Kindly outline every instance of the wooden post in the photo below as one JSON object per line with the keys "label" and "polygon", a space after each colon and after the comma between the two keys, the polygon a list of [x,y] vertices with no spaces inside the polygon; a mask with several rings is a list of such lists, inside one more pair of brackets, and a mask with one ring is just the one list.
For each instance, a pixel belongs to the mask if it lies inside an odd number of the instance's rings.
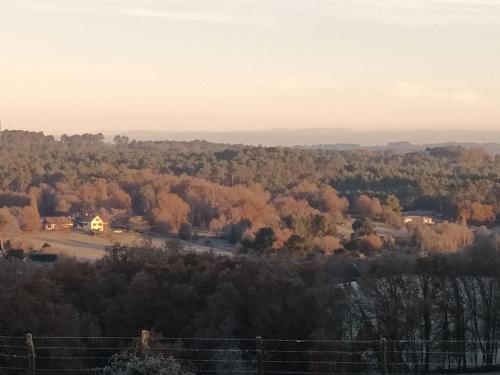
{"label": "wooden post", "polygon": [[139,351],[140,355],[145,355],[149,352],[149,348],[150,332],[147,330],[142,330],[141,333],[139,347]]}
{"label": "wooden post", "polygon": [[384,338],[383,337],[380,341],[380,347],[381,371],[382,375],[387,375],[387,340]]}
{"label": "wooden post", "polygon": [[26,337],[26,342],[28,353],[28,357],[29,373],[33,375],[37,374],[36,373],[36,356],[34,344],[32,334],[27,332]]}
{"label": "wooden post", "polygon": [[257,335],[256,340],[256,345],[257,365],[257,374],[259,375],[263,375],[263,369],[264,351],[262,337]]}

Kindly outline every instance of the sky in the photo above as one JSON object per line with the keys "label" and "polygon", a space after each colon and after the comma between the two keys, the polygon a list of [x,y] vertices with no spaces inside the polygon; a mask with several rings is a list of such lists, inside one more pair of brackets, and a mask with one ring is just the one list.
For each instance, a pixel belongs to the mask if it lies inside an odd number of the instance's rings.
{"label": "sky", "polygon": [[55,134],[92,131],[117,132],[135,130],[168,131],[238,131],[242,130],[343,128],[352,131],[373,131],[379,129],[500,130],[500,0],[84,0],[0,0],[0,119],[6,128],[40,130]]}

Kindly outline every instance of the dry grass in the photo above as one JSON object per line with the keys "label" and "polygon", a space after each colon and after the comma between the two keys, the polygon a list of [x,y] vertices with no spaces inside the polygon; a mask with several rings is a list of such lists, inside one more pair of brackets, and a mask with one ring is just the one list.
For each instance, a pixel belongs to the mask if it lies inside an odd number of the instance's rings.
{"label": "dry grass", "polygon": [[[135,243],[139,243],[141,239],[140,235],[133,233],[109,233],[102,235],[91,235],[80,231],[64,232],[58,232],[38,231],[40,232],[25,233],[9,236],[5,238],[30,244],[34,250],[40,250],[45,243],[49,243],[50,247],[42,250],[43,252],[52,253],[73,257],[85,261],[94,261],[103,257],[106,253],[105,248],[116,243],[127,245]],[[187,250],[198,252],[203,252],[212,250],[211,246],[195,243],[181,241]],[[156,246],[162,246],[168,237],[152,237],[153,244]],[[215,252],[223,254],[229,252],[216,250]]]}

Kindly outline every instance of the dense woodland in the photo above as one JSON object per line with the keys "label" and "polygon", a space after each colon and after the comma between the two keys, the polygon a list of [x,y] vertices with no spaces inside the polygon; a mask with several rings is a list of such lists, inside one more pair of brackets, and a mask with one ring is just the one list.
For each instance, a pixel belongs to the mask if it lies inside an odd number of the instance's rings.
{"label": "dense woodland", "polygon": [[[330,254],[343,248],[368,252],[393,245],[378,237],[369,221],[376,220],[397,228],[402,226],[401,211],[420,209],[433,210],[452,222],[491,226],[498,221],[500,206],[500,156],[493,157],[483,150],[454,147],[430,147],[427,151],[402,154],[389,151],[374,152],[360,150],[342,151],[288,148],[271,148],[216,144],[201,141],[187,142],[136,142],[122,136],[116,136],[113,143],[105,143],[102,134],[64,135],[58,140],[40,133],[17,131],[3,131],[0,155],[0,233],[40,230],[42,217],[99,213],[115,225],[125,225],[133,229],[177,233],[188,239],[195,230],[208,230],[241,245],[243,249],[288,249],[306,254],[317,251]],[[432,229],[419,227],[411,228],[413,243],[404,245],[423,247],[427,250],[455,251],[472,243],[472,234],[462,225],[445,223]],[[354,238],[340,234],[337,227],[345,223],[346,216],[357,218]],[[454,237],[449,243],[444,237]]]}
{"label": "dense woodland", "polygon": [[[472,367],[471,352],[482,365],[496,363],[499,347],[492,340],[499,340],[500,298],[500,255],[489,244],[483,244],[460,254],[438,254],[418,260],[397,256],[352,262],[345,258],[319,257],[307,259],[292,257],[279,253],[272,256],[240,256],[232,257],[187,253],[169,243],[163,249],[153,249],[147,243],[139,247],[115,247],[109,250],[109,255],[95,263],[83,263],[70,259],[61,259],[50,266],[22,262],[12,255],[0,260],[0,331],[7,336],[18,336],[29,330],[38,336],[104,336],[119,337],[136,336],[141,329],[149,329],[158,337],[254,338],[257,334],[267,338],[325,340],[361,340],[364,350],[375,349],[381,336],[394,343],[388,355],[391,363],[401,363],[406,351],[449,352],[455,368]],[[47,367],[64,368],[68,363],[40,359],[40,363]],[[428,355],[412,360],[423,364],[437,361]],[[313,350],[318,343],[305,341],[298,349]],[[89,343],[84,338],[70,342],[77,347],[84,347]],[[235,353],[233,370],[245,368]],[[313,370],[314,365],[306,363],[294,368],[303,371]],[[333,372],[342,373],[359,369],[339,366]],[[83,365],[75,358],[70,366],[78,368]],[[53,355],[61,355],[61,350],[54,349]],[[50,343],[58,348],[57,340]]]}

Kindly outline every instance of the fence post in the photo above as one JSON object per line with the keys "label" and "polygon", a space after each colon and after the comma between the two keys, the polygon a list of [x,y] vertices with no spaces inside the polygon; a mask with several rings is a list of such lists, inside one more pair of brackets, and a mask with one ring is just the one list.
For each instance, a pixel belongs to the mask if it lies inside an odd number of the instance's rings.
{"label": "fence post", "polygon": [[382,375],[387,375],[387,341],[385,338],[381,338],[380,341],[380,349],[381,367],[381,371]]}
{"label": "fence post", "polygon": [[263,350],[264,352],[262,337],[257,335],[256,340],[256,344],[257,364],[257,374],[259,375],[263,375],[263,359],[264,355]]}
{"label": "fence post", "polygon": [[26,336],[26,342],[28,353],[28,358],[29,372],[30,374],[35,375],[36,373],[36,356],[33,338],[31,333],[27,333]]}
{"label": "fence post", "polygon": [[149,348],[150,332],[147,330],[142,330],[141,333],[139,345],[139,351],[140,355],[144,355],[143,356],[149,352]]}

